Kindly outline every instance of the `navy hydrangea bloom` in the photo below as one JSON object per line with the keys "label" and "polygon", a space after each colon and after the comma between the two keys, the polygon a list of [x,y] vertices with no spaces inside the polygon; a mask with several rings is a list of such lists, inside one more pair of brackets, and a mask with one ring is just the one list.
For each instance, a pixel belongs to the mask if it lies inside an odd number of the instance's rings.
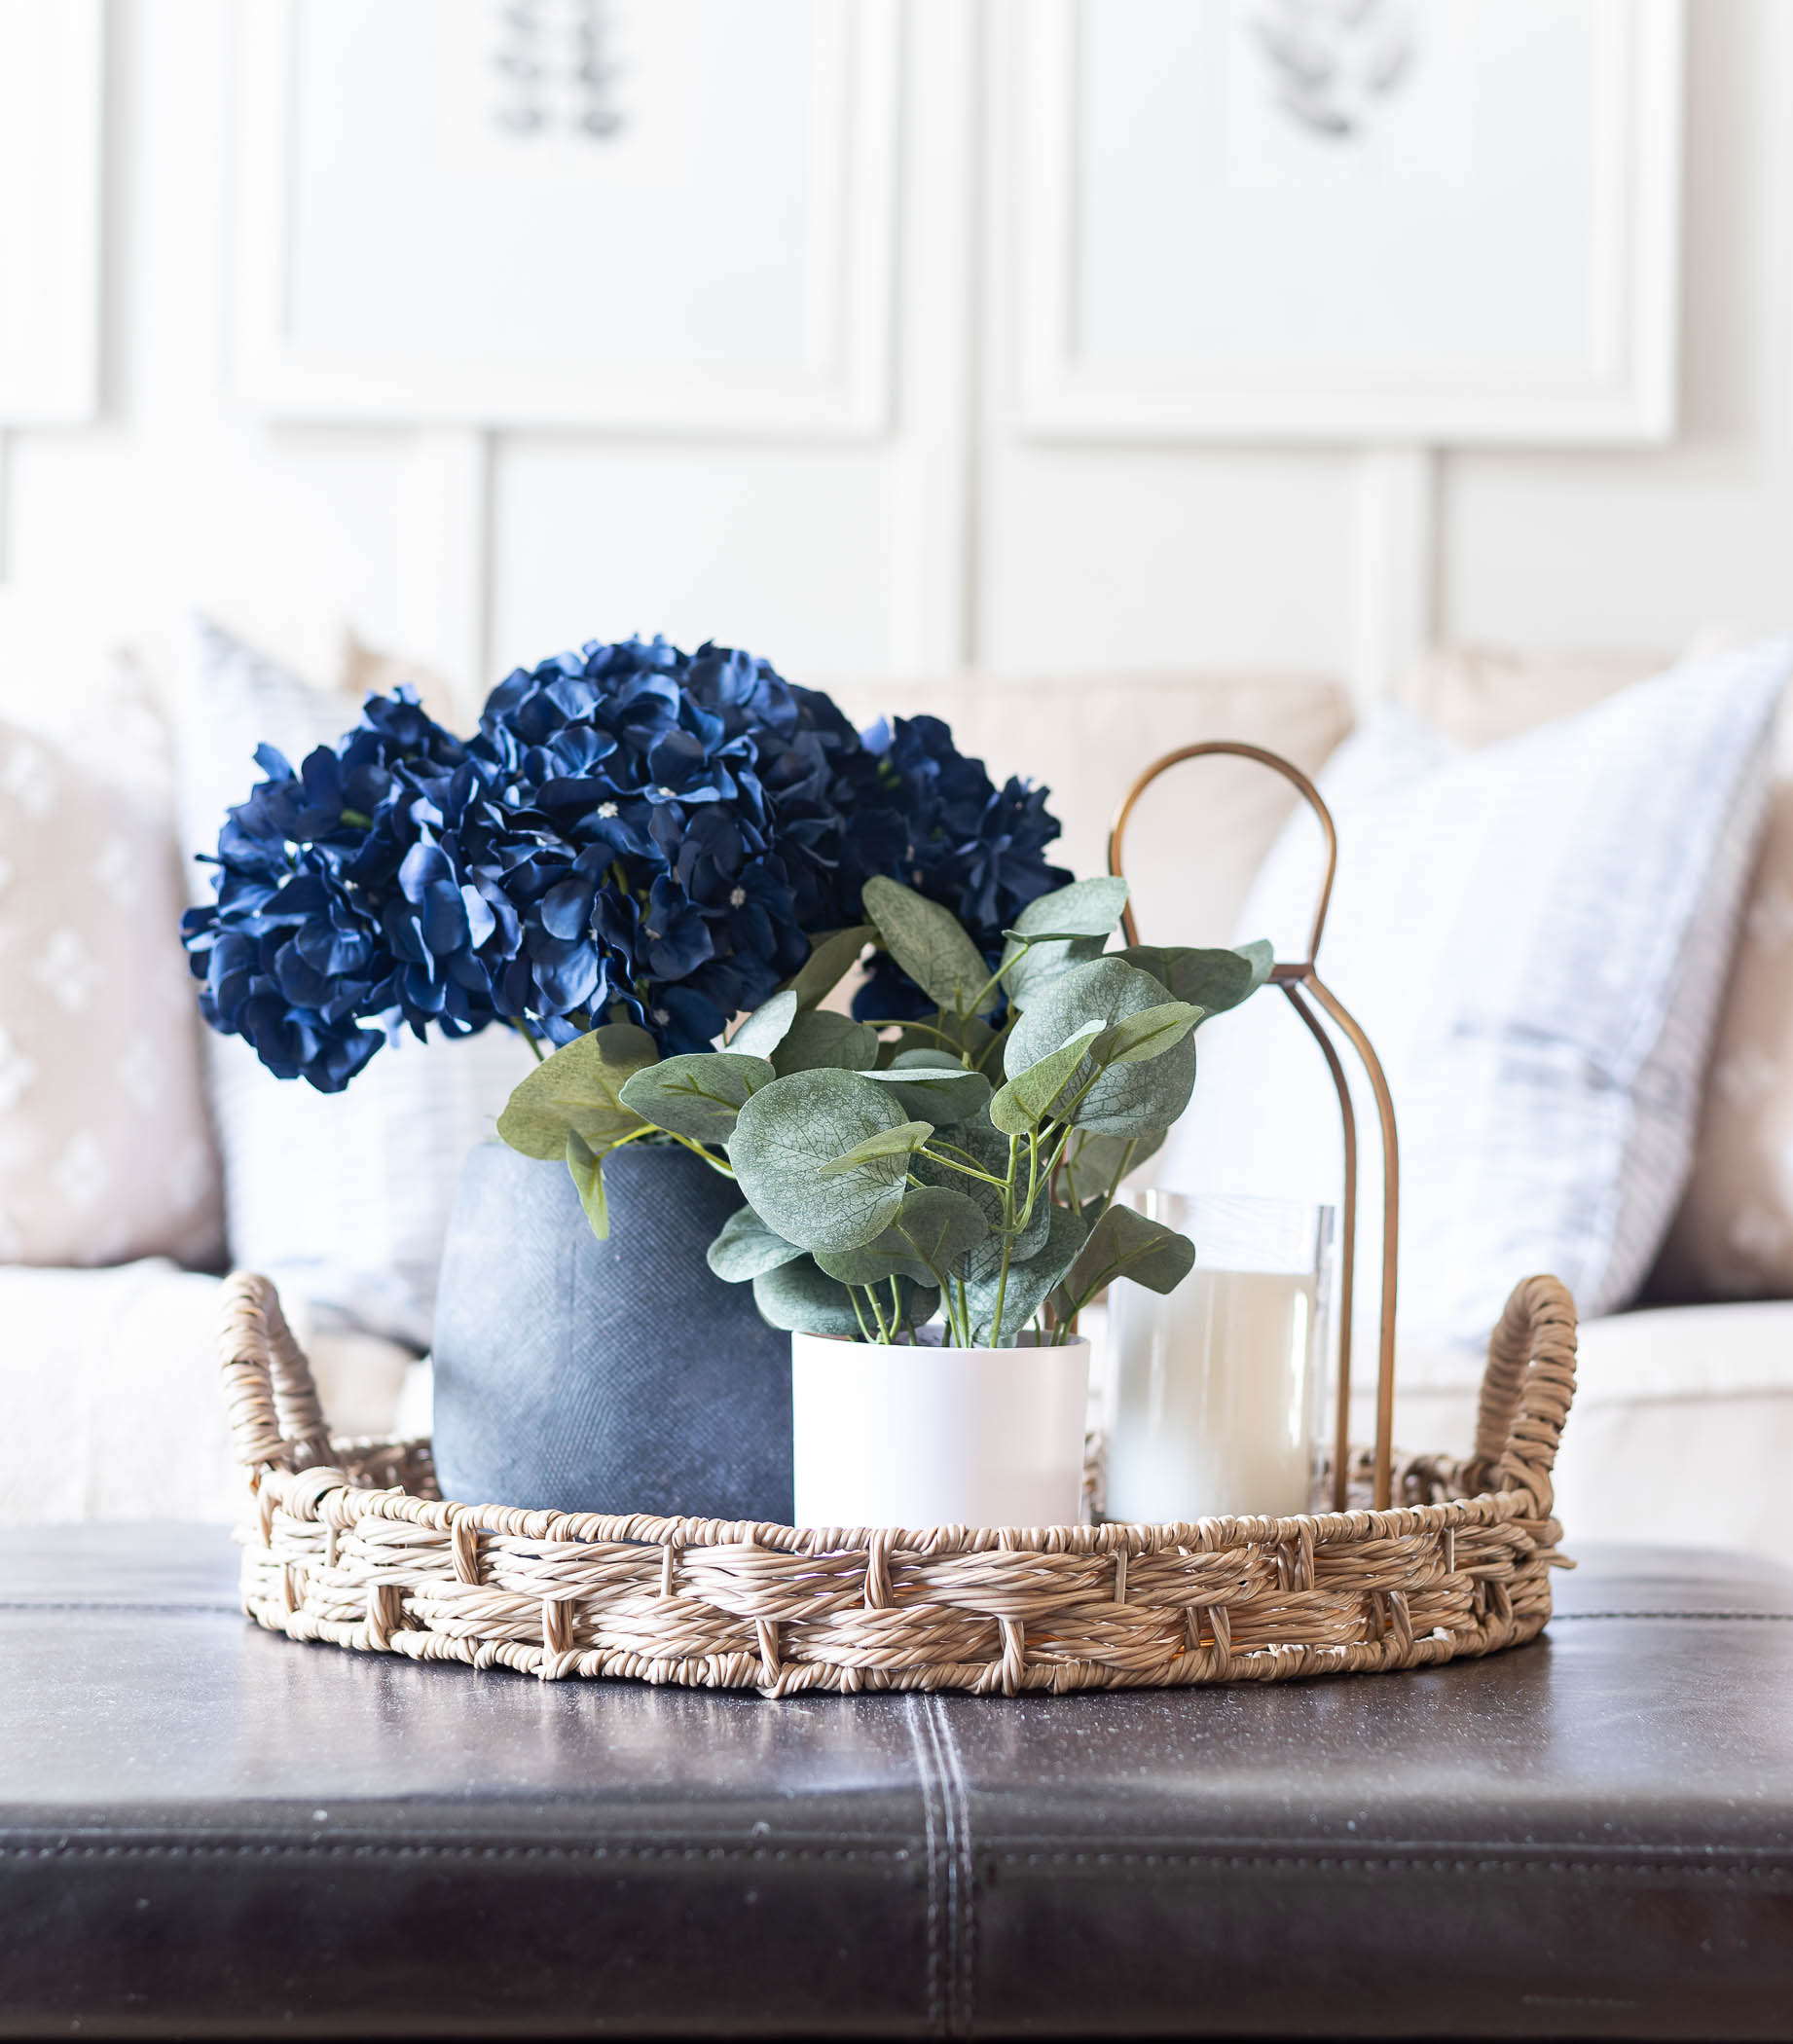
{"label": "navy hydrangea bloom", "polygon": [[[1012,777],[998,790],[980,761],[957,752],[948,725],[936,717],[923,716],[876,725],[863,736],[864,754],[876,762],[875,783],[884,806],[875,830],[865,832],[865,849],[878,855],[855,869],[856,886],[875,872],[884,872],[951,908],[994,967],[1003,947],[1003,934],[1029,902],[1074,877],[1043,856],[1062,827],[1044,807],[1048,791]],[[854,1004],[861,1019],[910,1019],[925,1014],[932,1005],[889,956],[879,952]],[[869,813],[876,799],[868,789],[864,804]],[[900,827],[893,840],[887,819]]]}
{"label": "navy hydrangea bloom", "polygon": [[336,748],[318,747],[296,772],[274,747],[257,750],[264,779],[228,817],[217,847],[216,902],[188,911],[182,927],[205,1019],[217,1030],[245,1037],[276,1076],[307,1078],[322,1091],[339,1091],[372,1057],[392,1029],[408,1022],[420,1037],[432,1021],[449,1035],[468,1034],[494,1019],[487,972],[475,953],[498,935],[498,915],[452,873],[434,839],[457,787],[478,778],[462,744],[425,714],[409,689],[368,700],[362,723]]}
{"label": "navy hydrangea bloom", "polygon": [[[1030,899],[1070,877],[1042,857],[1059,827],[1040,791],[1012,780],[1000,791],[937,718],[900,719],[860,736],[826,695],[788,684],[764,659],[708,643],[691,655],[658,639],[588,645],[512,674],[490,696],[475,736],[464,743],[428,718],[410,692],[368,700],[361,724],[337,747],[316,749],[296,772],[271,748],[257,755],[266,778],[228,819],[218,848],[217,902],[190,912],[183,927],[207,1021],[249,1040],[272,1071],[340,1090],[396,1028],[462,1035],[500,1020],[558,1044],[605,1020],[635,1019],[670,1053],[707,1048],[736,1013],[759,1005],[808,956],[810,935],[860,921],[864,879],[888,873],[951,907],[994,961],[1006,929]],[[909,1016],[927,1006],[917,989],[882,955],[858,1004],[860,1014]]]}

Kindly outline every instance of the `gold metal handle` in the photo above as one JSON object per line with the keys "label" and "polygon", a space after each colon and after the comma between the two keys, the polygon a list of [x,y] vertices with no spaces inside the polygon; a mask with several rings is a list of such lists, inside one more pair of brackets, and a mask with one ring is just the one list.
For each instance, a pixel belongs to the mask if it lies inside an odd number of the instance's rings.
{"label": "gold metal handle", "polygon": [[[1292,762],[1265,748],[1234,741],[1211,741],[1181,748],[1153,762],[1135,782],[1118,806],[1108,837],[1109,872],[1123,877],[1122,856],[1126,829],[1141,795],[1162,774],[1187,761],[1217,756],[1238,757],[1263,766],[1289,781],[1315,815],[1323,834],[1327,856],[1305,960],[1274,963],[1270,973],[1322,1050],[1339,1102],[1344,1150],[1344,1181],[1341,1212],[1340,1322],[1334,1460],[1334,1507],[1346,1510],[1349,1450],[1349,1408],[1356,1240],[1357,1131],[1348,1079],[1338,1050],[1316,1006],[1352,1047],[1368,1077],[1376,1106],[1383,1161],[1383,1235],[1377,1393],[1372,1495],[1375,1510],[1390,1509],[1393,1478],[1392,1433],[1398,1250],[1399,1158],[1394,1110],[1383,1069],[1365,1032],[1319,977],[1315,967],[1336,871],[1337,842],[1335,821],[1313,782]],[[1142,940],[1130,902],[1122,921],[1130,943]]]}

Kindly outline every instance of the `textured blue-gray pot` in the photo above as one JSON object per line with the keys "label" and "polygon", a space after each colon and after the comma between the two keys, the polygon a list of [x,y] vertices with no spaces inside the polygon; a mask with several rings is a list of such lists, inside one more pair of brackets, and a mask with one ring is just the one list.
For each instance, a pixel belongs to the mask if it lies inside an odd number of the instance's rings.
{"label": "textured blue-gray pot", "polygon": [[790,1521],[793,1507],[789,1337],[759,1319],[750,1287],[722,1284],[707,1267],[705,1250],[740,1200],[731,1184],[683,1149],[637,1144],[620,1150],[604,1165],[611,1232],[604,1243],[593,1236],[566,1168],[527,1158],[496,1143],[475,1149],[465,1166],[444,1254],[434,1333],[434,1455],[443,1495],[462,1502],[571,1511]]}

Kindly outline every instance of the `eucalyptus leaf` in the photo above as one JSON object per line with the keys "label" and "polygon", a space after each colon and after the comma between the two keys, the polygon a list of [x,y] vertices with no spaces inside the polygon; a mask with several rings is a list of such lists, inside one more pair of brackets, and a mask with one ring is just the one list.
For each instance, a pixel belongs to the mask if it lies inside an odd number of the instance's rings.
{"label": "eucalyptus leaf", "polygon": [[752,1286],[755,1305],[763,1320],[784,1331],[861,1338],[861,1324],[846,1286],[823,1273],[807,1254],[753,1277]]}
{"label": "eucalyptus leaf", "polygon": [[623,1104],[658,1128],[711,1144],[724,1143],[733,1130],[741,1107],[750,1095],[775,1079],[774,1066],[763,1058],[728,1050],[677,1055],[640,1070],[626,1082],[620,1095]]}
{"label": "eucalyptus leaf", "polygon": [[[1086,1230],[1080,1215],[1070,1208],[1051,1205],[1044,1241],[1027,1257],[1011,1254],[1005,1286],[999,1263],[986,1274],[968,1281],[966,1290],[974,1341],[981,1345],[1016,1346],[1027,1325],[1069,1271],[1084,1242]],[[1003,1300],[1001,1330],[994,1328],[999,1291]]]}
{"label": "eucalyptus leaf", "polygon": [[906,1121],[867,1138],[822,1165],[818,1176],[823,1180],[833,1180],[857,1171],[860,1167],[889,1159],[905,1159],[933,1134],[933,1124],[925,1121]]}
{"label": "eucalyptus leaf", "polygon": [[955,1273],[960,1260],[988,1234],[987,1223],[976,1203],[963,1194],[935,1186],[918,1186],[908,1191],[896,1221],[872,1242],[853,1251],[821,1254],[815,1259],[825,1272],[848,1284],[867,1285],[900,1275],[926,1285]]}
{"label": "eucalyptus leaf", "polygon": [[865,946],[877,933],[870,925],[862,925],[815,937],[810,958],[787,984],[787,991],[794,996],[798,1007],[813,1008],[832,991],[858,962]]}
{"label": "eucalyptus leaf", "polygon": [[[1116,955],[1081,965],[1047,985],[1037,1002],[1019,1015],[1005,1047],[1005,1067],[1011,1077],[1049,1054],[1092,1018],[1106,1027],[1164,1004],[1161,982]],[[1076,1124],[1096,1132],[1123,1136],[1147,1135],[1173,1122],[1188,1104],[1196,1072],[1192,1034],[1151,1062],[1115,1065],[1101,1074],[1075,1113]]]}
{"label": "eucalyptus leaf", "polygon": [[861,1143],[900,1125],[904,1117],[886,1090],[858,1074],[820,1068],[782,1077],[751,1095],[742,1109],[727,1149],[745,1197],[774,1232],[807,1251],[837,1251],[859,1247],[883,1231],[900,1209],[908,1167],[908,1151],[874,1158],[829,1179],[822,1177],[822,1168]]}
{"label": "eucalyptus leaf", "polygon": [[889,1086],[904,1111],[912,1116],[945,1125],[969,1119],[990,1101],[992,1090],[989,1080],[947,1052],[935,1049],[899,1050],[886,1068],[864,1075]]}
{"label": "eucalyptus leaf", "polygon": [[872,919],[885,945],[899,966],[944,1012],[958,1017],[990,1010],[1001,997],[995,989],[983,996],[991,975],[986,960],[955,917],[942,906],[884,876],[875,875],[864,883],[862,897],[865,913]]}
{"label": "eucalyptus leaf", "polygon": [[607,1240],[610,1231],[601,1157],[578,1134],[569,1132],[566,1140],[564,1154],[566,1163],[593,1235],[601,1241]]}
{"label": "eucalyptus leaf", "polygon": [[1124,1017],[1100,1034],[1090,1047],[1091,1059],[1103,1066],[1146,1062],[1167,1053],[1190,1034],[1204,1012],[1199,1006],[1173,1000]]}
{"label": "eucalyptus leaf", "polygon": [[1195,1246],[1186,1236],[1122,1205],[1110,1206],[1093,1226],[1064,1284],[1075,1307],[1079,1308],[1102,1288],[1123,1276],[1158,1294],[1169,1294],[1187,1277],[1196,1258]]}
{"label": "eucalyptus leaf", "polygon": [[[924,1184],[938,1186],[965,1195],[977,1205],[992,1232],[969,1252],[963,1274],[970,1280],[994,1267],[1001,1257],[1004,1199],[1001,1187],[950,1166],[935,1154],[916,1153],[911,1166],[914,1177]],[[964,1152],[959,1161],[968,1162],[997,1179],[1006,1178],[1010,1141],[981,1116],[937,1133],[929,1147],[931,1152]],[[1050,1219],[1050,1202],[1043,1185],[1025,1227],[1016,1237],[1014,1255],[1029,1256],[1045,1241]],[[1016,1197],[1024,1203],[1028,1187],[1024,1149]]]}
{"label": "eucalyptus leaf", "polygon": [[785,1037],[772,1053],[772,1064],[780,1078],[801,1072],[825,1069],[860,1072],[872,1070],[880,1051],[876,1031],[830,1010],[805,1009],[797,1013]]}
{"label": "eucalyptus leaf", "polygon": [[737,1283],[756,1278],[806,1254],[769,1229],[750,1206],[744,1205],[731,1215],[707,1251],[707,1262],[714,1275],[726,1282]]}
{"label": "eucalyptus leaf", "polygon": [[540,1161],[563,1158],[568,1134],[576,1134],[599,1152],[643,1126],[642,1118],[621,1102],[621,1089],[635,1073],[659,1061],[659,1047],[648,1032],[627,1022],[605,1024],[558,1049],[518,1083],[497,1121],[496,1133],[509,1147]]}
{"label": "eucalyptus leaf", "polygon": [[[772,1326],[789,1331],[862,1339],[865,1329],[876,1330],[876,1319],[863,1299],[857,1314],[849,1288],[824,1273],[810,1257],[806,1256],[753,1279],[756,1309]],[[900,1276],[896,1281],[899,1325],[913,1328],[926,1324],[938,1305],[938,1293]],[[879,1306],[888,1325],[894,1308],[887,1283],[880,1294]]]}
{"label": "eucalyptus leaf", "polygon": [[1011,940],[1004,955],[1004,984],[1013,1004],[1023,1008],[1038,1000],[1044,987],[1074,967],[1103,955],[1106,938],[1100,937],[1052,940],[1043,939],[1020,945]]}
{"label": "eucalyptus leaf", "polygon": [[1116,955],[1152,974],[1176,999],[1201,1007],[1204,1019],[1239,1005],[1266,981],[1273,962],[1273,946],[1262,940],[1235,949],[1199,949],[1184,947],[1131,946]]}
{"label": "eucalyptus leaf", "polygon": [[1106,1033],[1101,1023],[1093,1019],[1078,1028],[1064,1044],[1009,1078],[992,1099],[989,1112],[992,1124],[1004,1134],[1024,1135],[1036,1130],[1046,1120],[1079,1075],[1090,1076],[1086,1070],[1093,1047]]}
{"label": "eucalyptus leaf", "polygon": [[793,987],[774,995],[741,1023],[725,1046],[730,1051],[769,1060],[787,1035],[801,1004]]}
{"label": "eucalyptus leaf", "polygon": [[1128,899],[1128,884],[1120,876],[1097,876],[1072,882],[1066,886],[1034,898],[1018,916],[1014,928],[1018,934],[1034,938],[1107,937],[1117,926]]}

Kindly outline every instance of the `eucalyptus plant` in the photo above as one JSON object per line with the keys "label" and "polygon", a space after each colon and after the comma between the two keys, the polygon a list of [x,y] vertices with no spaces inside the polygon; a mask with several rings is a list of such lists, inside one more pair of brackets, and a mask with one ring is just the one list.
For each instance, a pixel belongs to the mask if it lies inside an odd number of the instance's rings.
{"label": "eucalyptus plant", "polygon": [[[1269,975],[1271,949],[1110,948],[1127,897],[1120,878],[1084,879],[1035,899],[1018,918],[994,967],[950,911],[896,882],[876,876],[863,887],[865,924],[818,938],[806,965],[715,1049],[662,1058],[648,1034],[630,1022],[608,1022],[555,1052],[515,1089],[497,1133],[526,1155],[566,1161],[595,1232],[607,1235],[604,1158],[637,1141],[678,1144],[738,1183],[744,1200],[708,1250],[710,1268],[723,1280],[751,1284],[761,1316],[781,1329],[882,1342],[908,1340],[938,1315],[945,1343],[970,1347],[1068,1339],[1080,1308],[1120,1276],[1167,1294],[1189,1273],[1196,1251],[1186,1237],[1116,1201],[1123,1178],[1156,1150],[1191,1096],[1198,1023],[1246,1000]],[[932,1019],[858,1022],[820,1005],[875,940],[935,1004]]]}

